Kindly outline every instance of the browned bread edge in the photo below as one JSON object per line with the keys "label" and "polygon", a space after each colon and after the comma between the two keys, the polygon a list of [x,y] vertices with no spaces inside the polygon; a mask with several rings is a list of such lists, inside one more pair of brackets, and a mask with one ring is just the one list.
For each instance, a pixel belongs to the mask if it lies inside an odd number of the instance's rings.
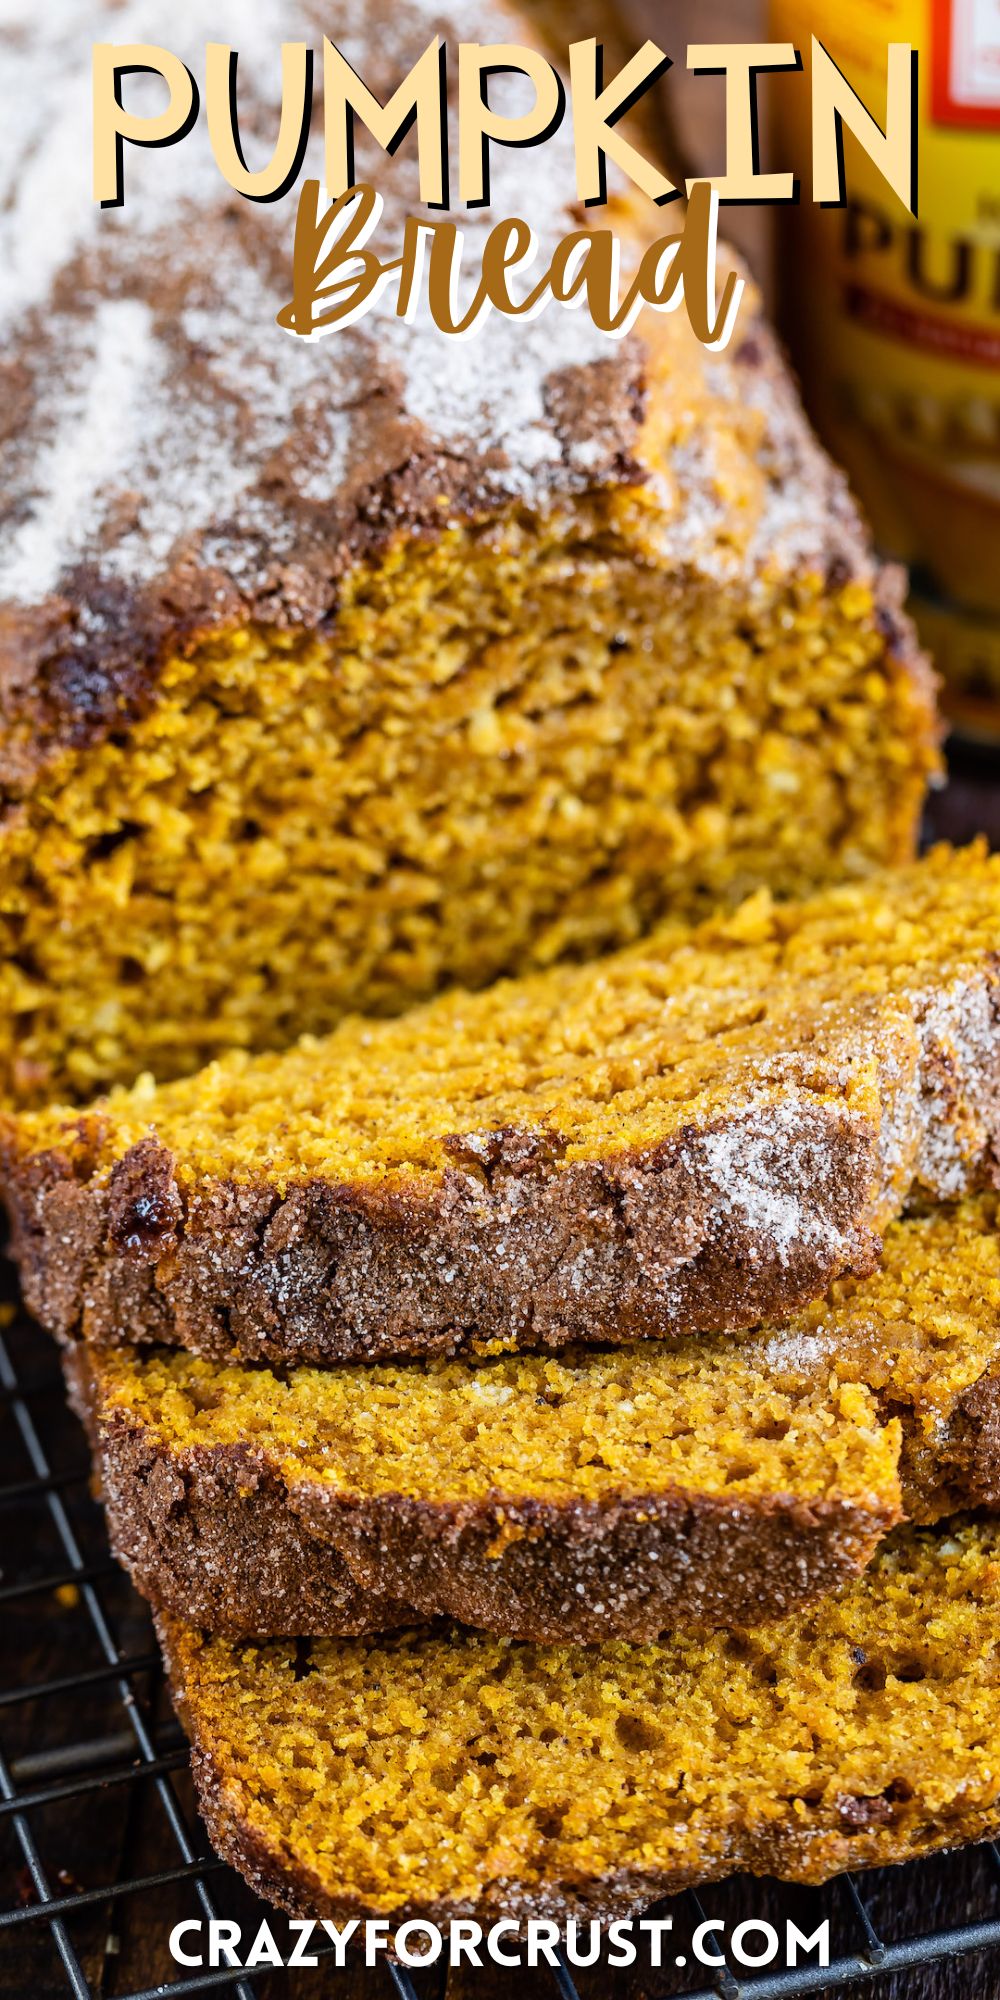
{"label": "browned bread edge", "polygon": [[85,1350],[77,1346],[63,1357],[71,1399],[89,1430],[114,1549],[143,1594],[191,1622],[234,1635],[280,1633],[346,1636],[440,1616],[521,1639],[593,1642],[613,1636],[649,1641],[679,1621],[717,1626],[747,1625],[815,1601],[863,1568],[900,1513],[875,1494],[860,1502],[780,1494],[750,1501],[660,1489],[594,1501],[544,1501],[496,1492],[483,1502],[441,1503],[398,1495],[337,1494],[314,1483],[290,1489],[268,1450],[248,1441],[170,1455],[151,1431],[119,1411],[99,1419]]}
{"label": "browned bread edge", "polygon": [[[500,1347],[540,1349],[738,1329],[785,1318],[847,1271],[867,1275],[880,1255],[879,1230],[900,1210],[915,1179],[937,1199],[995,1180],[1000,1149],[1000,979],[996,952],[987,952],[943,993],[900,998],[854,1022],[849,1034],[877,1057],[878,1093],[861,1110],[835,1095],[817,1096],[810,1073],[818,1058],[806,1023],[803,1050],[790,1051],[779,1097],[759,1108],[749,1087],[725,1117],[672,1133],[660,1143],[590,1159],[564,1159],[559,1135],[543,1128],[441,1136],[445,1166],[417,1177],[358,1182],[312,1178],[281,1190],[263,1178],[184,1185],[173,1155],[151,1130],[105,1172],[100,1171],[101,1111],[80,1117],[78,1146],[31,1152],[14,1119],[0,1135],[0,1177],[11,1217],[11,1246],[29,1308],[56,1335],[108,1345],[157,1341],[221,1359],[321,1364]],[[935,1024],[935,1002],[946,998],[950,1024],[943,1036]],[[841,1076],[831,1056],[823,1071],[828,1094]]]}
{"label": "browned bread edge", "polygon": [[184,1633],[178,1622],[160,1614],[156,1622],[175,1705],[192,1742],[192,1764],[200,1807],[213,1847],[263,1896],[289,1912],[341,1922],[379,1915],[393,1928],[416,1916],[440,1924],[468,1915],[484,1924],[499,1918],[595,1918],[603,1922],[635,1912],[664,1896],[742,1871],[816,1885],[845,1870],[888,1865],[989,1838],[1000,1824],[1000,1800],[970,1799],[959,1786],[950,1800],[923,1798],[909,1784],[870,1797],[848,1787],[821,1802],[775,1799],[775,1816],[766,1827],[718,1827],[692,1866],[621,1870],[600,1877],[544,1878],[526,1884],[510,1874],[483,1881],[475,1899],[424,1899],[377,1910],[347,1889],[333,1896],[297,1854],[269,1842],[241,1810],[239,1787],[224,1774],[219,1746],[184,1699]]}

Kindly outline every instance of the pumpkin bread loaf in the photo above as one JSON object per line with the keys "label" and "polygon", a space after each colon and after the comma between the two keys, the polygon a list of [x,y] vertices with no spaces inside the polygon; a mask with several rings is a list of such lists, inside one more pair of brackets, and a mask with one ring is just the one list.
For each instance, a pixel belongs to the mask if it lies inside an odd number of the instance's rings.
{"label": "pumpkin bread loaf", "polygon": [[[51,147],[66,46],[91,41],[92,8],[66,0],[25,12],[4,60],[25,127],[0,194],[0,521],[0,1101],[87,1100],[112,1083],[189,1073],[226,1048],[281,1047],[354,1011],[396,1013],[450,981],[470,986],[629,942],[669,911],[689,916],[766,884],[786,895],[909,858],[936,749],[933,688],[901,608],[900,576],[880,571],[844,482],[811,437],[790,378],[750,289],[730,349],[709,355],[682,314],[646,313],[622,342],[557,306],[530,324],[498,314],[468,343],[393,317],[394,298],[330,340],[297,341],[274,322],[289,296],[295,192],[275,204],[237,198],[220,178],[202,116],[179,146],[126,149],[122,210],[96,206],[82,176],[61,186],[59,232],[52,234],[48,176],[19,170]],[[537,232],[541,271],[564,233],[579,226],[569,117],[545,152],[492,148],[493,209],[461,212],[467,282],[498,217],[524,216]],[[289,36],[333,37],[383,102],[428,42],[428,11],[405,0],[306,0],[286,13]],[[277,129],[282,11],[218,0],[213,31],[239,49],[239,124],[261,141]],[[390,161],[357,122],[357,171],[386,197],[377,248],[395,255],[407,213],[421,214],[412,141]],[[652,202],[625,199],[613,172],[599,225],[623,236],[625,269],[668,225]],[[474,39],[532,42],[531,23],[494,0],[476,0]],[[178,21],[164,35],[200,77],[205,57]],[[150,22],[134,4],[116,19],[116,35],[142,40]],[[470,21],[442,0],[451,58]],[[302,173],[323,178],[319,118]]]}
{"label": "pumpkin bread loaf", "polygon": [[5,1121],[0,1157],[26,1300],[42,1322],[64,1337],[180,1344],[209,1356],[302,1363],[683,1335],[778,1320],[845,1272],[872,1269],[881,1230],[912,1193],[949,1198],[995,1174],[1000,1094],[997,955],[1000,932],[1000,861],[975,846],[784,905],[761,892],[731,916],[663,927],[650,941],[584,967],[560,967],[478,993],[451,992],[393,1022],[351,1018],[323,1042],[307,1039],[282,1055],[234,1056],[160,1089],[148,1078],[82,1112],[55,1107]]}
{"label": "pumpkin bread loaf", "polygon": [[64,1355],[72,1396],[90,1432],[113,1543],[140,1588],[164,1608],[215,1631],[338,1635],[386,1628],[404,1617],[450,1615],[465,1623],[529,1639],[650,1639],[671,1626],[752,1624],[813,1600],[860,1569],[901,1512],[920,1523],[1000,1502],[1000,1238],[997,1197],[991,1193],[891,1225],[880,1270],[864,1282],[847,1278],[779,1330],[600,1351],[289,1371],[284,1376],[165,1351],[71,1347]]}
{"label": "pumpkin bread loaf", "polygon": [[743,1635],[684,1633],[655,1645],[543,1646],[452,1631],[409,1631],[380,1640],[228,1641],[163,1615],[159,1623],[177,1706],[190,1736],[201,1805],[214,1846],[269,1899],[311,1917],[546,1917],[623,1915],[668,1892],[744,1870],[815,1884],[846,1868],[883,1865],[985,1837],[1000,1827],[1000,1526],[896,1531],[866,1574],[814,1609]]}

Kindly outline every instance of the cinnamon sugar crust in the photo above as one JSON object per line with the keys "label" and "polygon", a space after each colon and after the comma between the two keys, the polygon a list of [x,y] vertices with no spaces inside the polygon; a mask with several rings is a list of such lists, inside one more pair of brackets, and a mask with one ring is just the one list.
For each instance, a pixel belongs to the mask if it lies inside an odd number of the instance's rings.
{"label": "cinnamon sugar crust", "polygon": [[167,1610],[217,1632],[339,1634],[392,1626],[405,1598],[414,1617],[450,1616],[466,1624],[531,1640],[648,1640],[673,1627],[751,1625],[813,1602],[862,1568],[900,1515],[922,1523],[1000,1502],[1000,1246],[993,1193],[891,1224],[878,1273],[845,1281],[781,1326],[749,1335],[542,1356],[285,1372],[209,1363],[168,1350],[96,1350],[81,1342],[63,1350],[72,1399],[90,1434],[113,1542],[139,1588]]}

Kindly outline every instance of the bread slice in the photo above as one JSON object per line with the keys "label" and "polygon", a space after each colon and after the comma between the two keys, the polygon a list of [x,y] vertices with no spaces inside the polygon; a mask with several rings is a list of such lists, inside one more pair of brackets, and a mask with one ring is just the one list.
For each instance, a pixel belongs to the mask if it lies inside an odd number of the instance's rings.
{"label": "bread slice", "polygon": [[750,1635],[682,1635],[652,1646],[546,1647],[447,1631],[411,1631],[382,1640],[231,1642],[162,1616],[159,1625],[176,1702],[190,1737],[201,1806],[214,1846],[268,1898],[313,1917],[545,1917],[622,1915],[668,1892],[744,1870],[815,1884],[846,1868],[883,1865],[988,1836],[1000,1825],[1000,1775],[993,1749],[1000,1733],[1000,1526],[980,1523],[948,1530],[899,1530],[864,1576],[808,1614],[761,1626]]}
{"label": "bread slice", "polygon": [[[0,942],[0,1098],[87,1100],[111,1083],[188,1073],[229,1047],[283,1047],[301,1031],[326,1032],[347,1011],[398,1012],[452,980],[467,985],[626,943],[669,911],[690,915],[767,883],[786,895],[909,858],[937,749],[933,683],[903,611],[900,573],[880,571],[845,483],[810,435],[790,375],[750,290],[730,349],[709,355],[680,313],[645,313],[627,339],[608,340],[581,310],[490,321],[468,342],[394,318],[395,287],[373,314],[319,342],[297,342],[274,321],[289,296],[296,190],[275,203],[239,199],[221,180],[203,121],[167,152],[127,146],[121,213],[64,188],[59,239],[51,231],[45,179],[20,168],[51,145],[69,16],[25,6],[16,44],[5,50],[9,89],[29,120],[0,189],[0,343],[7,358],[0,446]],[[243,131],[277,132],[281,37],[338,41],[383,103],[427,44],[425,13],[379,0],[360,17],[353,0],[260,9],[222,0],[215,30],[240,50],[239,115]],[[486,232],[499,218],[524,217],[537,235],[539,275],[565,233],[580,228],[569,117],[544,150],[491,147],[492,209],[456,212],[466,242],[460,292],[471,294]],[[357,169],[385,198],[375,251],[397,255],[407,214],[421,214],[413,139],[388,159],[357,121]],[[623,239],[623,274],[678,216],[626,193],[612,165],[609,206],[592,219]],[[531,20],[495,0],[481,0],[476,39],[532,43]],[[445,0],[435,13],[454,77],[468,13]],[[203,78],[204,42],[177,21],[170,45]],[[320,118],[301,174],[324,178]],[[559,55],[581,31],[578,12],[562,8]]]}
{"label": "bread slice", "polygon": [[715,1331],[781,1318],[844,1272],[871,1270],[881,1229],[915,1189],[946,1198],[995,1173],[1000,1092],[997,954],[1000,937],[1000,861],[976,846],[788,905],[758,894],[731,917],[663,928],[651,941],[585,967],[562,967],[477,994],[451,993],[391,1023],[353,1018],[324,1041],[306,1040],[281,1056],[235,1057],[158,1090],[149,1078],[81,1113],[56,1107],[9,1123],[0,1161],[26,1299],[42,1322],[68,1338],[177,1343],[210,1356],[322,1363],[488,1347],[521,1348]]}
{"label": "bread slice", "polygon": [[71,1347],[65,1357],[73,1400],[89,1426],[113,1543],[141,1590],[168,1610],[217,1632],[339,1634],[384,1629],[406,1618],[442,1616],[530,1640],[652,1639],[669,1627],[749,1625],[807,1604],[860,1570],[900,1514],[928,1523],[961,1509],[1000,1506],[1000,1241],[997,1196],[990,1194],[890,1226],[882,1268],[868,1281],[845,1280],[779,1330],[560,1355],[273,1372],[211,1363],[185,1354]]}

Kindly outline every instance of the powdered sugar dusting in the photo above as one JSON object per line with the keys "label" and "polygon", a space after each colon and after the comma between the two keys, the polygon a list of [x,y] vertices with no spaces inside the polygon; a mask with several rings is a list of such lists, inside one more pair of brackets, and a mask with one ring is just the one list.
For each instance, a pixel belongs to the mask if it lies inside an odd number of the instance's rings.
{"label": "powdered sugar dusting", "polygon": [[842,1258],[848,1247],[848,1240],[832,1219],[827,1198],[830,1161],[830,1131],[817,1132],[805,1106],[793,1097],[787,1101],[750,1108],[745,1117],[699,1135],[698,1166],[713,1189],[717,1201],[753,1239],[750,1257],[786,1265],[807,1247],[824,1244],[833,1258]]}
{"label": "powdered sugar dusting", "polygon": [[1000,1054],[995,991],[985,978],[959,980],[947,989],[917,1000],[922,1049],[920,1136],[914,1178],[941,1201],[965,1193],[976,1176],[977,1163],[992,1137],[982,1109],[994,1106],[1000,1091]]}
{"label": "powdered sugar dusting", "polygon": [[808,1333],[797,1331],[779,1331],[763,1340],[756,1349],[761,1367],[779,1373],[790,1372],[807,1375],[817,1372],[836,1357],[836,1337],[821,1329]]}
{"label": "powdered sugar dusting", "polygon": [[[102,39],[118,44],[149,42],[169,48],[202,69],[195,56],[206,39],[229,42],[240,51],[240,81],[267,100],[272,97],[281,40],[294,38],[294,8],[281,0],[175,0],[97,0],[49,0],[33,8],[24,0],[9,0],[0,17],[0,62],[3,78],[4,157],[9,175],[0,197],[0,266],[4,274],[0,308],[0,326],[8,329],[25,309],[46,300],[53,279],[78,245],[120,232],[124,217],[103,211],[91,200],[90,171],[92,137],[91,44]],[[149,227],[168,223],[176,204],[204,193],[207,175],[202,149],[184,144],[150,155],[127,147],[126,181],[129,235],[136,238]],[[141,114],[163,107],[164,84],[151,76],[126,78],[122,93],[126,108]]]}
{"label": "powdered sugar dusting", "polygon": [[39,456],[35,476],[51,497],[47,509],[31,513],[11,537],[2,556],[2,573],[6,590],[14,597],[30,594],[54,541],[70,555],[82,549],[96,463],[112,478],[126,456],[139,402],[148,385],[154,358],[149,309],[141,300],[126,298],[100,301],[91,320],[75,322],[74,330],[83,350],[84,365],[69,372],[73,390],[64,403],[62,421]]}
{"label": "powdered sugar dusting", "polygon": [[[488,331],[488,367],[479,338],[452,342],[440,376],[432,374],[426,366],[426,342],[412,339],[414,328],[395,321],[387,326],[388,339],[404,373],[406,409],[435,435],[462,437],[484,451],[499,449],[506,459],[504,485],[529,502],[544,480],[546,470],[557,473],[564,461],[564,448],[553,427],[546,407],[545,390],[551,367],[553,330],[549,314],[528,322],[497,318]],[[595,330],[588,314],[562,312],[558,343],[559,367],[585,366],[602,356],[595,348]],[[585,474],[600,450],[591,440],[581,439],[571,446],[574,466]],[[416,322],[433,339],[426,306]],[[504,383],[503,394],[497,397],[497,383]]]}
{"label": "powdered sugar dusting", "polygon": [[[883,1116],[876,1137],[870,1220],[876,1221],[883,1201],[896,1213],[914,1187],[942,1202],[956,1198],[978,1185],[996,1147],[1000,1076],[1000,1002],[996,986],[984,972],[963,975],[939,989],[899,995],[897,1021],[886,1020],[876,1042],[874,1027],[848,1021],[842,1056],[844,1080],[856,1059],[877,1055]],[[688,1163],[711,1188],[713,1212],[725,1228],[731,1220],[751,1237],[750,1261],[787,1265],[802,1252],[822,1247],[831,1269],[849,1267],[855,1239],[836,1224],[830,1213],[831,1133],[826,1121],[817,1126],[809,1101],[792,1090],[779,1102],[750,1103],[744,1116],[703,1132],[692,1143]],[[919,1059],[913,1066],[899,1060],[897,1038],[905,1015],[909,1036],[916,1030]],[[838,1114],[848,1132],[852,1115],[846,1100]]]}
{"label": "powdered sugar dusting", "polygon": [[[17,181],[0,188],[0,346],[26,380],[23,413],[0,448],[0,599],[30,605],[51,593],[82,558],[130,586],[155,584],[180,563],[210,565],[243,591],[268,596],[276,566],[302,575],[301,547],[320,552],[332,572],[354,501],[411,466],[417,454],[452,474],[463,465],[478,496],[539,506],[608,478],[616,445],[586,419],[600,398],[583,390],[574,422],[559,422],[551,385],[599,363],[614,370],[622,409],[639,371],[636,339],[614,343],[596,330],[587,311],[552,307],[530,323],[493,314],[482,332],[464,342],[442,336],[423,305],[410,325],[394,318],[391,287],[370,318],[314,344],[298,343],[274,323],[288,296],[295,192],[276,204],[247,204],[225,188],[211,154],[204,114],[181,144],[158,151],[125,147],[125,208],[103,212],[90,200],[90,53],[93,40],[162,42],[203,78],[206,39],[237,47],[240,129],[250,163],[266,160],[278,128],[281,40],[334,38],[383,100],[434,33],[483,42],[510,40],[517,22],[492,0],[403,0],[382,11],[367,0],[148,0],[48,0],[44,8],[9,0],[0,32],[8,161]],[[773,459],[753,546],[731,544],[708,425],[697,435],[681,422],[663,485],[665,531],[673,558],[719,579],[820,551],[829,520],[830,471],[820,453],[805,463],[801,416],[724,356],[703,359],[717,394],[735,408],[747,394],[772,397],[763,414]],[[499,215],[521,215],[539,237],[536,277],[569,227],[576,227],[573,137],[568,116],[544,150],[492,149],[492,209],[463,213],[466,292],[478,269],[484,236]],[[391,163],[358,131],[358,166],[387,196],[377,247],[397,248],[405,213],[419,211],[412,139]],[[162,103],[163,84],[142,76],[126,79],[126,105],[140,111]],[[323,178],[322,117],[317,107],[303,174]],[[491,103],[515,109],[525,79],[492,79]]]}

